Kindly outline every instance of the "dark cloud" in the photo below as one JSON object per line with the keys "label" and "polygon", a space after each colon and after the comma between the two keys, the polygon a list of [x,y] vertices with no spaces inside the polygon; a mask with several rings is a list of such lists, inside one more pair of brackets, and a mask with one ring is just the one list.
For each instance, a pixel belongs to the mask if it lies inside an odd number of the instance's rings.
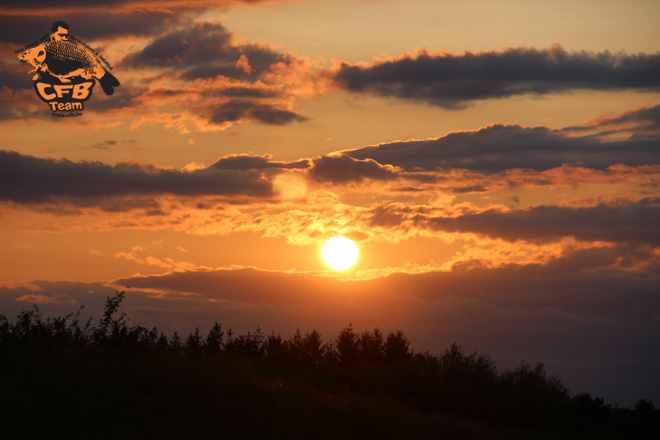
{"label": "dark cloud", "polygon": [[579,126],[567,127],[562,130],[576,132],[598,130],[600,136],[609,135],[613,133],[627,132],[632,134],[631,138],[660,137],[660,105],[640,108],[628,111],[618,115],[606,115],[595,118]]}
{"label": "dark cloud", "polygon": [[380,61],[371,66],[364,67],[344,62],[339,65],[334,75],[335,81],[342,87],[350,91],[422,101],[448,109],[464,108],[468,102],[482,99],[511,97],[515,95],[532,94],[537,95],[583,89],[590,90],[620,90],[631,89],[657,91],[660,86],[660,53],[631,55],[620,53],[567,52],[558,44],[549,49],[512,48],[499,52],[469,52],[458,54],[421,52],[414,58],[408,56]]}
{"label": "dark cloud", "polygon": [[189,28],[172,32],[156,39],[140,51],[129,55],[122,62],[122,66],[137,68],[175,68],[181,71],[181,77],[187,80],[215,78],[220,75],[232,78],[255,80],[274,63],[281,62],[288,64],[294,59],[286,54],[281,54],[267,47],[256,44],[232,45],[233,35],[221,23],[206,23],[198,23]]}
{"label": "dark cloud", "polygon": [[135,197],[131,198],[107,198],[88,200],[90,199],[78,199],[72,201],[72,205],[80,208],[98,206],[102,211],[112,213],[127,212],[134,209],[140,209],[144,211],[147,216],[158,215],[162,215],[166,214],[160,209],[160,203],[152,197]]}
{"label": "dark cloud", "polygon": [[169,169],[161,169],[154,166],[134,163],[119,163],[113,166],[97,162],[72,162],[65,159],[57,160],[25,156],[15,152],[0,151],[0,200],[28,203],[53,201],[53,197],[67,197],[90,198],[136,195],[172,194],[185,196],[202,195],[241,195],[259,197],[269,197],[271,193],[271,183],[257,170],[241,170],[209,168],[188,173]]}
{"label": "dark cloud", "polygon": [[194,110],[197,113],[206,118],[211,123],[220,125],[226,122],[253,121],[264,124],[275,125],[284,125],[295,121],[300,122],[305,122],[307,118],[289,110],[278,108],[272,105],[258,102],[241,100],[230,100],[229,102],[210,108],[201,107]]}
{"label": "dark cloud", "polygon": [[[11,0],[2,0],[0,3],[0,8],[7,11],[22,11],[33,12],[37,9],[43,11],[80,10],[78,9],[98,10],[102,11],[109,10],[156,9],[161,8],[174,8],[181,7],[182,3],[180,0],[143,0],[138,3],[132,0],[95,0],[91,2],[88,0],[65,0],[55,3],[48,0],[31,0],[22,2],[18,2]],[[266,2],[266,0],[187,0],[184,4],[185,8],[190,9],[225,8],[232,5],[241,4],[254,4]],[[272,4],[274,0],[268,0]]]}
{"label": "dark cloud", "polygon": [[[308,118],[285,109],[279,109],[273,106],[265,104],[259,105],[249,105],[245,107],[241,106],[241,111],[245,111],[245,119],[249,120],[252,119],[260,123],[272,125],[284,125],[294,121],[301,122],[308,120]],[[229,107],[231,107],[233,112],[238,108],[234,105]],[[220,108],[223,109],[228,106],[226,104]],[[219,114],[214,114],[213,117],[216,118]]]}
{"label": "dark cloud", "polygon": [[360,182],[365,179],[384,180],[391,180],[397,177],[396,171],[390,166],[386,165],[382,165],[371,159],[359,160],[343,155],[341,156],[323,156],[315,160],[312,167],[309,172],[310,176],[318,181],[322,182],[339,183]]}
{"label": "dark cloud", "polygon": [[106,140],[106,141],[95,143],[97,144],[92,145],[92,148],[107,150],[111,148],[112,147],[117,145],[117,141],[111,140]]}
{"label": "dark cloud", "polygon": [[451,218],[441,217],[429,218],[423,221],[419,218],[417,222],[436,231],[472,233],[511,241],[522,240],[534,242],[545,242],[558,240],[564,237],[572,237],[584,241],[592,241],[646,243],[656,246],[660,244],[660,199],[643,199],[634,203],[610,204],[602,204],[591,207],[574,208],[554,206],[539,206],[528,209],[511,211],[502,213],[494,210]]}
{"label": "dark cloud", "polygon": [[[143,49],[126,57],[122,63],[132,67],[161,67],[206,65],[211,59],[229,59],[227,51],[231,49],[231,35],[221,23],[200,23],[191,28],[176,31],[157,38]],[[235,62],[239,59],[231,54]]]}
{"label": "dark cloud", "polygon": [[17,60],[12,60],[15,61],[14,65],[7,65],[0,61],[0,87],[7,87],[13,90],[29,89],[33,89],[31,77],[34,75],[27,72],[32,69],[32,67],[28,68],[18,64]]}
{"label": "dark cloud", "polygon": [[486,192],[490,191],[490,189],[482,185],[472,185],[474,186],[453,188],[452,192],[459,194],[470,193],[475,193]]}
{"label": "dark cloud", "polygon": [[246,87],[231,87],[218,91],[219,95],[228,97],[237,98],[271,98],[279,96],[278,92],[274,90],[252,88]]}
{"label": "dark cloud", "polygon": [[[396,174],[391,166],[383,166],[372,160],[359,161],[348,157],[322,157],[314,161],[312,167],[307,159],[291,162],[272,161],[269,156],[231,155],[221,158],[209,167],[189,172],[160,168],[152,164],[130,163],[118,163],[114,166],[98,162],[72,162],[66,159],[55,160],[24,155],[16,152],[0,150],[0,200],[21,203],[51,203],[62,197],[70,204],[79,208],[98,206],[109,212],[122,211],[136,207],[159,209],[158,202],[148,197],[164,194],[188,196],[212,195],[266,197],[272,196],[272,180],[280,170],[307,169],[310,176],[318,181],[333,183],[360,182],[365,179],[387,180],[395,178]],[[96,144],[93,148],[107,148],[118,143],[112,140]],[[135,198],[133,206],[125,200],[105,200],[128,195]]]}
{"label": "dark cloud", "polygon": [[421,192],[425,191],[425,188],[421,187],[407,186],[409,187],[402,187],[392,188],[391,191],[402,192],[406,193],[407,192],[412,193],[417,192]]}
{"label": "dark cloud", "polygon": [[657,138],[638,138],[607,142],[590,136],[570,137],[559,131],[543,127],[525,128],[515,125],[494,125],[475,131],[451,133],[441,138],[415,141],[403,141],[366,147],[343,153],[356,159],[372,159],[382,164],[389,164],[401,167],[408,171],[418,169],[433,170],[439,168],[449,169],[454,168],[468,169],[486,174],[492,174],[518,168],[542,171],[559,167],[565,164],[580,164],[586,167],[603,170],[612,165],[621,164],[636,166],[660,163],[660,152]]}
{"label": "dark cloud", "polygon": [[369,218],[368,223],[371,227],[376,226],[388,228],[400,226],[405,220],[405,215],[394,207],[390,205],[391,206],[379,206],[373,209]]}
{"label": "dark cloud", "polygon": [[346,281],[309,274],[262,271],[253,268],[208,270],[175,272],[162,275],[137,275],[113,281],[118,285],[129,285],[135,289],[151,289],[164,293],[183,293],[194,294],[206,299],[268,304],[288,304],[342,301],[362,295],[360,302],[376,301],[380,294],[386,302],[399,295],[419,298],[432,302],[441,302],[450,296],[478,298],[493,305],[515,309],[529,310],[534,308],[555,307],[576,315],[596,315],[610,318],[626,316],[632,319],[636,313],[634,308],[626,304],[629,299],[638,305],[643,305],[650,317],[652,311],[660,311],[660,297],[651,294],[659,277],[655,263],[646,268],[631,268],[619,265],[623,258],[640,263],[653,261],[652,250],[625,245],[610,247],[585,249],[570,251],[543,264],[511,264],[496,268],[485,267],[474,261],[455,264],[452,270],[411,275],[402,273],[366,281]]}
{"label": "dark cloud", "polygon": [[114,282],[119,285],[127,284],[137,289],[156,289],[161,292],[170,293],[189,292],[208,299],[224,300],[253,303],[272,304],[298,303],[302,301],[308,301],[316,299],[308,294],[308,288],[310,284],[315,284],[317,280],[313,275],[297,274],[290,274],[279,272],[268,272],[250,268],[233,270],[212,270],[179,272],[163,275],[142,276],[119,279]]}
{"label": "dark cloud", "polygon": [[302,160],[291,163],[271,161],[269,156],[252,156],[245,154],[241,154],[237,155],[230,155],[221,158],[208,168],[222,170],[226,169],[237,170],[249,170],[273,168],[290,169],[301,169],[308,168],[309,164],[308,160]]}
{"label": "dark cloud", "polygon": [[42,37],[49,35],[51,25],[58,20],[65,21],[70,27],[70,34],[85,41],[128,36],[148,36],[160,33],[183,18],[178,12],[158,10],[140,10],[129,12],[109,12],[105,11],[89,12],[78,12],[74,11],[49,15],[0,15],[0,41],[16,44],[20,46],[33,43]]}

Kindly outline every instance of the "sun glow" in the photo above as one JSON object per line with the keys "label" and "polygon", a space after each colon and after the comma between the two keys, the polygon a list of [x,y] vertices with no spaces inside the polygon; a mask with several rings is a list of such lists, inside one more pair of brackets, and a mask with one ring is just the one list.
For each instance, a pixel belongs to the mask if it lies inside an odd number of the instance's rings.
{"label": "sun glow", "polygon": [[355,242],[340,235],[340,236],[330,238],[326,241],[321,250],[322,258],[326,265],[335,270],[345,270],[353,266],[357,260],[359,253],[358,248]]}
{"label": "sun glow", "polygon": [[278,194],[284,199],[292,199],[304,197],[308,190],[306,178],[296,172],[286,172],[279,175],[273,183],[273,191]]}

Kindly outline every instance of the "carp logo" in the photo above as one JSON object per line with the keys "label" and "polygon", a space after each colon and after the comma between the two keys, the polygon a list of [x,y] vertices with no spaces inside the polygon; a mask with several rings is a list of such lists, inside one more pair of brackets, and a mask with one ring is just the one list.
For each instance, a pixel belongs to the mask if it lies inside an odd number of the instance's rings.
{"label": "carp logo", "polygon": [[34,88],[39,98],[48,104],[54,116],[81,116],[84,104],[91,96],[96,80],[101,86],[106,95],[113,95],[115,87],[120,85],[119,81],[104,67],[103,62],[112,71],[110,64],[101,56],[102,63],[88,47],[85,43],[72,36],[69,40],[69,27],[64,21],[58,21],[52,24],[49,36],[45,36],[35,43],[17,51],[19,60],[30,64],[35,68],[28,73],[35,73],[33,77]]}

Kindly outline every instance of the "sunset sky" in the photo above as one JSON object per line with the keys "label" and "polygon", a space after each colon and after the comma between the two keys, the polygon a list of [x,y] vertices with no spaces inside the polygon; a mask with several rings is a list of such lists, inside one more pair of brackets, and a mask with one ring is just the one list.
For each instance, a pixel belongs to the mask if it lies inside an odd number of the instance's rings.
{"label": "sunset sky", "polygon": [[[501,369],[539,360],[573,392],[586,392],[626,407],[645,397],[660,403],[660,126],[660,3],[656,0],[559,0],[551,2],[512,0],[338,0],[294,1],[226,0],[58,1],[0,2],[0,313],[12,317],[36,303],[47,316],[63,316],[85,305],[84,316],[99,315],[106,297],[121,289],[128,292],[123,307],[133,323],[186,335],[197,327],[206,333],[215,320],[240,333],[260,329],[290,337],[295,330],[319,330],[327,342],[351,322],[357,331],[378,327],[385,333],[402,329],[416,351],[442,352],[451,342],[492,355]],[[14,52],[48,34],[53,21],[68,22],[70,33],[104,56],[121,84],[110,97],[97,86],[81,117],[57,118],[35,92],[29,67]],[[321,245],[338,234],[356,241],[360,254],[355,266],[344,271],[331,270],[321,259]]]}

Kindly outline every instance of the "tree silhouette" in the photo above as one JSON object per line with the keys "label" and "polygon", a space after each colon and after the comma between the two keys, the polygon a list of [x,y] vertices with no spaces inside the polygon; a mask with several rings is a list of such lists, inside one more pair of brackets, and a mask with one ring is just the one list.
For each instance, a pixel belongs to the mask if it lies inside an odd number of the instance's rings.
{"label": "tree silhouette", "polygon": [[360,354],[358,342],[358,335],[353,330],[352,323],[346,328],[342,329],[336,339],[335,346],[338,360],[341,365],[350,365],[348,366],[356,365],[359,361],[359,354]]}
{"label": "tree silhouette", "polygon": [[385,337],[378,328],[357,334],[351,324],[326,344],[317,329],[302,334],[299,328],[288,340],[277,334],[264,335],[261,329],[238,335],[216,322],[205,336],[197,327],[183,342],[177,331],[169,338],[155,329],[129,325],[127,314],[119,310],[125,293],[119,291],[115,297],[108,297],[97,327],[80,323],[81,310],[63,317],[44,319],[37,306],[18,315],[13,323],[0,314],[0,430],[5,438],[155,438],[345,438],[535,438],[660,439],[660,412],[650,400],[640,399],[633,409],[607,405],[603,399],[584,393],[572,396],[556,377],[548,376],[542,363],[532,365],[523,361],[516,369],[499,372],[488,354],[467,353],[455,342],[438,356],[428,352],[412,352],[408,340],[400,330]]}
{"label": "tree silhouette", "polygon": [[401,330],[399,330],[395,333],[391,333],[388,335],[384,345],[385,358],[390,362],[394,362],[409,359],[412,355],[409,349],[410,343]]}
{"label": "tree silhouette", "polygon": [[222,344],[224,333],[221,328],[221,325],[216,321],[207,336],[204,347],[207,355],[212,356],[216,355],[220,352],[222,348]]}

